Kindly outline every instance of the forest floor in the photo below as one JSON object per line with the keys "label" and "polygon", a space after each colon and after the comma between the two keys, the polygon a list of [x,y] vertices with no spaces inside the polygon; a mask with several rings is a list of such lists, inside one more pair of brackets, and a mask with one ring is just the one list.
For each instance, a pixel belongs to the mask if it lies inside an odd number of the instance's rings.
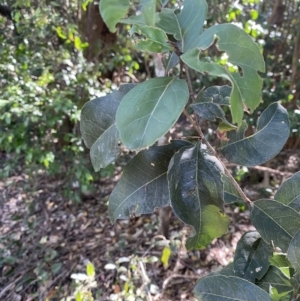
{"label": "forest floor", "polygon": [[[249,221],[249,208],[242,205],[229,205],[224,208],[233,221],[227,233],[221,238],[213,241],[204,251],[186,251],[184,244],[191,229],[171,215],[168,239],[163,236],[160,230],[159,212],[129,220],[117,221],[113,226],[108,218],[107,206],[108,197],[120,175],[117,171],[112,178],[101,178],[97,184],[97,191],[80,202],[75,204],[61,197],[58,189],[63,189],[63,184],[40,175],[33,188],[29,177],[23,174],[0,181],[0,301],[14,301],[49,300],[47,301],[73,300],[76,291],[91,291],[96,301],[123,300],[171,301],[195,300],[192,291],[197,279],[228,264],[233,258],[236,245],[241,236],[247,231],[255,230]],[[271,198],[281,181],[300,169],[300,153],[284,152],[269,164],[277,172],[269,173],[270,185],[267,189],[259,182],[263,177],[263,170],[252,169],[244,175],[241,183],[246,194],[253,200],[263,197]],[[83,277],[88,262],[92,262],[95,268],[95,283],[91,283]],[[167,250],[171,251],[168,260]]]}

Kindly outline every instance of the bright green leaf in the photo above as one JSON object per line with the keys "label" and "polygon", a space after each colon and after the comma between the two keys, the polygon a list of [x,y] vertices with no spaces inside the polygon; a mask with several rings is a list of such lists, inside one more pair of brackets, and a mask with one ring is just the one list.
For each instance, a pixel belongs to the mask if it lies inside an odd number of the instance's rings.
{"label": "bright green leaf", "polygon": [[279,268],[284,267],[291,267],[291,264],[286,257],[286,255],[277,253],[275,253],[270,259],[270,264]]}
{"label": "bright green leaf", "polygon": [[237,131],[232,131],[228,133],[229,143],[221,148],[220,150],[227,160],[240,165],[249,166],[253,166],[262,164],[273,158],[283,147],[289,136],[289,121],[286,109],[277,103],[273,103],[262,113],[257,123],[257,131],[254,135],[247,137],[243,137],[243,133],[245,129],[244,125]]}
{"label": "bright green leaf", "polygon": [[183,148],[175,154],[170,163],[169,168],[168,175],[171,203],[172,208],[177,217],[185,223],[192,226],[195,231],[195,235],[188,238],[186,245],[187,249],[197,249],[206,247],[213,239],[221,236],[227,232],[230,220],[223,212],[223,183],[221,178],[222,166],[218,159],[207,152],[203,144],[197,143],[195,146]]}
{"label": "bright green leaf", "polygon": [[238,242],[235,254],[234,261],[234,266],[235,276],[243,278],[249,281],[254,283],[256,279],[260,279],[264,276],[268,269],[270,265],[269,258],[272,254],[273,248],[265,242],[261,237],[258,232],[252,231],[244,234]]}
{"label": "bright green leaf", "polygon": [[189,144],[188,142],[182,141],[172,141],[171,144],[163,146],[153,146],[146,150],[141,151],[134,157],[133,157],[125,167],[121,178],[111,194],[109,200],[109,212],[112,222],[118,219],[123,219],[153,212],[157,208],[169,206],[170,199],[167,181],[167,175],[168,165],[171,158],[180,148]]}
{"label": "bright green leaf", "polygon": [[275,200],[279,202],[289,206],[293,208],[297,211],[300,212],[300,172],[297,172],[291,177],[285,181],[283,183],[279,188],[276,193],[274,197]]}
{"label": "bright green leaf", "polygon": [[180,79],[168,77],[161,77],[148,80],[138,85],[133,89],[123,98],[117,111],[116,117],[117,127],[119,131],[121,139],[128,149],[140,149],[151,145],[166,133],[174,125],[188,101],[189,93],[187,85],[185,81]]}
{"label": "bright green leaf", "polygon": [[83,301],[83,297],[81,292],[77,291],[79,292],[76,292],[75,299],[77,301]]}
{"label": "bright green leaf", "polygon": [[286,252],[290,243],[292,239],[300,228],[300,215],[293,209],[276,201],[270,200],[259,200],[254,202],[250,218],[252,223],[265,241],[269,243],[273,242],[275,246],[280,247],[283,252]]}
{"label": "bright green leaf", "polygon": [[95,269],[93,264],[90,262],[89,261],[86,267],[86,272],[87,276],[92,277],[94,277],[95,273]]}
{"label": "bright green leaf", "polygon": [[130,3],[129,0],[100,0],[99,5],[100,13],[104,21],[111,32],[116,32],[116,24],[124,17],[125,17],[128,12],[130,7]]}
{"label": "bright green leaf", "polygon": [[135,25],[131,28],[131,33],[137,32],[138,33],[144,36],[145,36],[146,40],[136,40],[139,41],[135,44],[135,48],[140,51],[148,51],[160,53],[162,52],[166,52],[172,50],[172,46],[167,43],[168,39],[165,33],[161,29],[149,26]]}
{"label": "bright green leaf", "polygon": [[163,250],[161,258],[161,262],[162,262],[165,268],[167,268],[169,265],[169,259],[172,253],[170,248],[169,246],[165,246]]}
{"label": "bright green leaf", "polygon": [[213,276],[207,276],[200,279],[197,284],[194,290],[195,296],[199,301],[228,301],[272,301],[269,295],[264,291],[254,284],[244,279],[232,276],[220,275],[215,275]]}

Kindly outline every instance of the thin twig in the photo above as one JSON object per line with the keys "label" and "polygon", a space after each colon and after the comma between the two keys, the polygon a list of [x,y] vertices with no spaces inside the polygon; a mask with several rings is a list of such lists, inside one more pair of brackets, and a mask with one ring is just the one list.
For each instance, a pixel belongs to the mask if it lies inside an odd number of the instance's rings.
{"label": "thin twig", "polygon": [[143,282],[144,285],[147,293],[147,300],[149,301],[153,301],[151,294],[148,288],[148,284],[150,281],[150,280],[146,272],[144,265],[142,261],[139,261],[140,271],[141,269],[141,274]]}
{"label": "thin twig", "polygon": [[184,114],[187,118],[189,121],[193,126],[197,132],[199,136],[199,139],[204,139],[204,136],[202,131],[199,125],[198,125],[187,111],[185,108],[183,112]]}
{"label": "thin twig", "polygon": [[[290,172],[281,171],[273,169],[268,167],[262,166],[251,166],[246,168],[253,169],[261,171],[266,171],[271,173],[280,175],[281,176],[291,176],[294,174]],[[227,166],[225,167],[233,167],[240,166],[234,163],[229,163],[225,165]]]}
{"label": "thin twig", "polygon": [[194,90],[193,92],[192,82],[190,77],[189,70],[186,64],[184,64],[186,74],[187,78],[187,81],[190,93],[192,100],[193,103],[195,101]]}

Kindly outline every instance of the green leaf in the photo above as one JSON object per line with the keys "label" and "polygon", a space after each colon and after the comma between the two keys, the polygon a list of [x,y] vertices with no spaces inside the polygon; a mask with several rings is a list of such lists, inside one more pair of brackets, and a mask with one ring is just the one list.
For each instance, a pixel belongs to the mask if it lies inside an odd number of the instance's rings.
{"label": "green leaf", "polygon": [[83,301],[82,293],[78,291],[79,292],[76,292],[75,296],[75,300],[78,301]]}
{"label": "green leaf", "polygon": [[86,273],[88,277],[94,277],[95,275],[95,270],[94,265],[90,262],[89,261],[86,267]]}
{"label": "green leaf", "polygon": [[144,17],[146,25],[153,26],[154,26],[155,22],[156,3],[156,0],[141,0],[141,11]]}
{"label": "green leaf", "polygon": [[112,222],[114,222],[118,219],[123,219],[153,212],[157,208],[169,206],[170,200],[167,179],[167,175],[168,165],[171,158],[180,148],[189,144],[188,142],[182,141],[173,141],[171,144],[163,146],[153,146],[146,150],[141,151],[134,157],[130,161],[125,167],[121,178],[109,198],[109,212]]}
{"label": "green leaf", "polygon": [[167,53],[168,57],[166,59],[165,55],[162,60],[166,73],[170,71],[173,67],[177,66],[180,62],[179,56],[174,52],[171,52]]}
{"label": "green leaf", "polygon": [[292,239],[288,248],[287,255],[287,257],[290,262],[297,272],[300,272],[300,230],[299,230]]}
{"label": "green leaf", "polygon": [[234,186],[228,178],[224,175],[222,175],[222,179],[224,184],[224,202],[227,204],[243,202],[243,201],[238,192]]}
{"label": "green leaf", "polygon": [[203,25],[206,17],[207,11],[207,4],[205,0],[185,0],[183,4],[183,8],[179,14],[180,15],[175,14],[174,10],[167,8],[163,8],[159,14],[160,21],[156,25],[167,33],[173,35],[175,39],[179,41],[179,48],[183,53],[187,51],[192,48],[196,47],[200,35],[203,29]]}
{"label": "green leaf", "polygon": [[163,8],[159,14],[159,22],[155,25],[158,27],[168,34],[174,35],[174,37],[178,40],[182,39],[181,38],[181,32],[180,25],[178,22],[177,16],[175,15],[174,10],[167,8]]}
{"label": "green leaf", "polygon": [[189,93],[187,85],[185,81],[180,79],[168,77],[161,77],[148,80],[138,85],[133,89],[123,98],[117,111],[116,117],[117,127],[119,131],[122,142],[130,149],[140,149],[151,145],[168,131],[174,125],[188,101]]}
{"label": "green leaf", "polygon": [[286,255],[278,253],[275,253],[270,259],[270,264],[279,268],[284,267],[291,267],[291,264],[286,257]]}
{"label": "green leaf", "polygon": [[[293,287],[295,294],[296,295],[300,298],[300,274],[299,272],[295,274],[291,279],[291,283]],[[298,301],[298,300],[299,299],[295,300]]]}
{"label": "green leaf", "polygon": [[269,260],[269,256],[271,256],[273,251],[272,247],[265,242],[261,237],[258,232],[254,231],[244,234],[238,242],[234,259],[234,264],[235,276],[243,278],[249,281],[254,283],[256,279],[260,279],[264,276],[268,269],[270,265]]}
{"label": "green leaf", "polygon": [[[257,123],[257,130],[254,135],[247,137],[241,137],[246,127],[242,124],[241,128],[234,134],[235,130],[228,133],[229,143],[221,148],[220,150],[227,160],[240,165],[249,166],[253,166],[262,164],[273,158],[283,147],[289,136],[289,121],[286,109],[277,103],[273,103],[262,113]],[[242,139],[237,140],[237,136]]]}
{"label": "green leaf", "polygon": [[259,287],[267,292],[269,292],[272,287],[276,288],[276,289],[279,294],[283,294],[284,295],[280,297],[285,299],[280,299],[280,301],[286,301],[291,300],[292,292],[292,287],[290,281],[277,267],[271,266],[268,270],[264,277],[260,280],[255,283],[259,286]]}
{"label": "green leaf", "polygon": [[160,2],[163,7],[168,4],[169,0],[160,0]]}
{"label": "green leaf", "polygon": [[183,9],[177,17],[180,29],[179,35],[175,35],[175,38],[180,41],[180,50],[184,53],[193,48],[198,44],[199,36],[203,29],[203,25],[206,18],[208,6],[205,0],[185,0],[183,4]]}
{"label": "green leaf", "polygon": [[116,25],[120,20],[126,16],[128,12],[130,7],[130,3],[129,0],[102,0],[99,2],[99,6],[101,17],[102,15],[103,20],[111,32],[116,32]]}
{"label": "green leaf", "polygon": [[291,301],[292,296],[292,292],[290,291],[279,293],[277,289],[274,287],[270,287],[269,292],[270,295],[273,301]]}
{"label": "green leaf", "polygon": [[285,181],[283,183],[279,188],[276,193],[274,197],[275,200],[279,202],[289,206],[293,208],[297,211],[300,212],[300,172],[297,172],[291,177]]}
{"label": "green leaf", "polygon": [[195,113],[200,117],[200,121],[208,120],[212,121],[216,121],[216,117],[222,120],[224,124],[225,124],[232,129],[235,129],[236,127],[228,122],[225,117],[224,111],[222,110],[220,105],[224,104],[227,105],[228,103],[229,97],[231,90],[230,86],[225,86],[221,87],[217,86],[214,86],[209,88],[203,92],[199,94],[196,100],[196,103],[191,104],[190,107],[192,107]]}
{"label": "green leaf", "polygon": [[169,265],[169,259],[172,253],[170,248],[169,246],[165,246],[163,250],[161,258],[161,262],[162,262],[165,268],[167,268]]}
{"label": "green leaf", "polygon": [[146,24],[145,20],[144,15],[140,14],[141,15],[133,15],[128,18],[124,19],[120,19],[119,22],[119,23],[133,25],[135,24],[140,25],[146,25]]}
{"label": "green leaf", "polygon": [[131,30],[131,34],[136,32],[144,36],[145,36],[146,40],[140,40],[135,44],[135,48],[140,51],[148,51],[160,53],[160,52],[164,52],[172,50],[172,46],[167,42],[168,39],[165,33],[161,29],[153,27],[147,26],[138,25],[134,25]]}
{"label": "green leaf", "polygon": [[175,154],[170,163],[169,168],[168,175],[171,203],[172,208],[177,217],[185,223],[192,226],[196,232],[194,236],[188,238],[186,245],[187,249],[197,249],[206,247],[213,239],[221,236],[227,232],[230,220],[223,212],[223,183],[221,177],[223,167],[216,157],[209,154],[206,150],[204,144],[198,143],[195,146],[183,148]]}
{"label": "green leaf", "polygon": [[127,84],[121,86],[119,90],[105,96],[91,100],[84,105],[81,112],[81,116],[80,129],[82,137],[87,147],[91,149],[90,153],[92,164],[96,172],[112,163],[119,155],[120,150],[118,145],[119,139],[119,134],[116,128],[115,118],[116,112],[121,100],[127,92],[131,90],[136,84]]}
{"label": "green leaf", "polygon": [[219,301],[223,300],[234,301],[273,301],[268,294],[254,284],[244,279],[232,276],[216,275],[201,278],[198,282],[194,290],[195,296],[198,300],[203,301]]}
{"label": "green leaf", "polygon": [[300,228],[300,215],[293,209],[276,201],[270,200],[259,200],[254,202],[250,218],[252,223],[265,241],[270,244],[272,240],[275,246],[280,247],[283,252],[286,252],[290,243],[292,239]]}
{"label": "green leaf", "polygon": [[233,276],[235,276],[234,265],[233,267],[233,262],[230,263],[219,271],[215,272],[210,274],[211,276],[216,275]]}
{"label": "green leaf", "polygon": [[221,105],[230,105],[229,100],[232,89],[229,85],[226,85],[222,86],[212,86],[208,88],[204,91],[201,91],[197,97],[197,98],[195,102],[198,103],[204,103],[208,101]]}
{"label": "green leaf", "polygon": [[[259,105],[261,98],[262,80],[256,71],[265,72],[265,67],[263,57],[260,52],[258,47],[253,41],[245,32],[244,30],[232,24],[219,24],[211,27],[203,32],[198,39],[199,43],[195,46],[200,49],[193,49],[181,56],[182,60],[191,68],[199,72],[203,73],[207,72],[212,75],[219,76],[231,81],[233,87],[230,98],[231,111],[233,119],[233,123],[241,124],[243,116],[243,111],[244,105],[253,110]],[[239,72],[231,73],[225,68],[214,63],[210,62],[200,61],[199,57],[200,51],[205,49],[212,45],[216,37],[218,38],[217,46],[220,51],[226,51],[228,58],[228,62],[239,66],[242,70],[242,77]]]}

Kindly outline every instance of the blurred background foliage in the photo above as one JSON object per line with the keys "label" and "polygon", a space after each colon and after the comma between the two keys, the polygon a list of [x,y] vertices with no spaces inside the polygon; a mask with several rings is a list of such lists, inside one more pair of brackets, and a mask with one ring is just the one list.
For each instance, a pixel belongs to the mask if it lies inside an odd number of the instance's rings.
{"label": "blurred background foliage", "polygon": [[[87,152],[80,138],[79,127],[79,112],[84,103],[94,97],[104,95],[117,87],[122,83],[140,81],[154,75],[157,64],[157,56],[137,53],[128,34],[128,26],[120,25],[116,34],[110,33],[101,18],[97,4],[90,0],[67,0],[61,1],[39,0],[31,0],[5,1],[1,0],[0,5],[0,111],[0,139],[1,165],[0,176],[5,177],[22,172],[27,173],[32,180],[43,175],[63,180],[64,194],[73,201],[80,200],[81,194],[92,190],[94,181],[102,175],[94,175]],[[256,40],[264,55],[266,63],[266,73],[261,75],[264,79],[263,102],[258,110],[252,115],[245,115],[251,126],[249,133],[253,131],[260,112],[272,102],[279,101],[288,109],[291,120],[291,136],[286,146],[290,149],[300,147],[299,131],[300,119],[300,72],[299,68],[300,50],[300,0],[242,0],[236,1],[222,0],[208,0],[209,9],[208,14],[207,27],[217,23],[232,22],[241,27]],[[193,74],[196,89],[224,83],[221,79]],[[227,64],[226,57],[215,46],[206,53],[221,64]],[[114,169],[110,167],[101,174],[111,175]],[[170,6],[179,1],[169,1]]]}

